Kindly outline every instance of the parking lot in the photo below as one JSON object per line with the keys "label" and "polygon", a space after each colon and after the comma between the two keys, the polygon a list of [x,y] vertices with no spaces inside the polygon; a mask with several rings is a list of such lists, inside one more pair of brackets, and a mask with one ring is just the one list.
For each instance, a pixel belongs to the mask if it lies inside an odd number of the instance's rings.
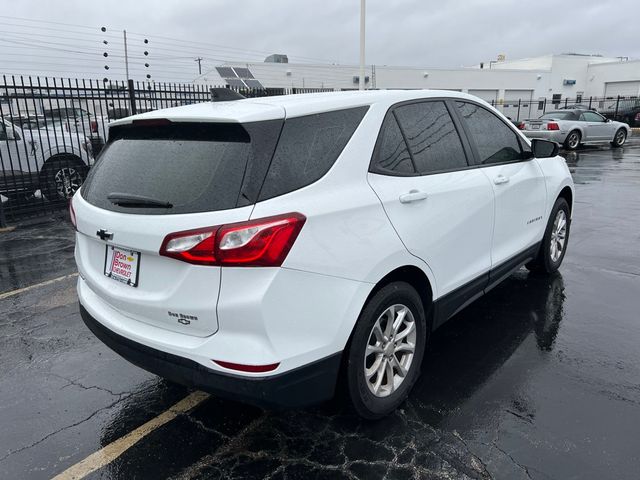
{"label": "parking lot", "polygon": [[568,252],[560,273],[550,278],[534,276],[523,269],[456,316],[433,336],[418,383],[400,411],[378,422],[362,421],[339,400],[303,411],[264,411],[176,386],[132,366],[100,343],[83,324],[78,313],[73,256],[73,229],[63,216],[37,221],[0,234],[0,478],[99,478],[114,479],[147,478],[365,478],[635,479],[640,468],[640,321],[640,141],[632,138],[623,149],[585,148],[566,154],[576,185],[576,202]]}

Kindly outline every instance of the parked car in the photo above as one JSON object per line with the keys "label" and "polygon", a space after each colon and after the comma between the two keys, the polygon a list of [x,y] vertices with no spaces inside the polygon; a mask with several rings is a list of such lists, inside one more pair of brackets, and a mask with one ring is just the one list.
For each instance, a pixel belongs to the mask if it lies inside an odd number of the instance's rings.
{"label": "parked car", "polygon": [[50,109],[44,111],[44,119],[48,122],[59,122],[69,133],[77,133],[89,139],[91,143],[95,155],[97,155],[103,147],[107,137],[107,126],[109,121],[108,117],[102,117],[91,113],[79,107],[62,107]]}
{"label": "parked car", "polygon": [[91,145],[87,139],[67,132],[61,128],[53,126],[35,130],[21,129],[7,120],[0,120],[0,194],[10,199],[29,195],[39,188],[48,200],[70,199],[85,179],[90,165],[93,161],[91,154]]}
{"label": "parked car", "polygon": [[447,90],[342,92],[285,96],[192,105],[152,112],[113,122],[105,150],[69,206],[75,227],[80,309],[85,324],[107,345],[134,364],[172,380],[238,400],[265,406],[297,407],[331,398],[338,380],[344,381],[356,411],[366,418],[377,418],[392,412],[407,396],[417,378],[430,332],[524,264],[532,270],[550,273],[558,269],[566,252],[574,195],[571,175],[555,143],[537,140],[530,143],[506,118],[487,103],[470,95]]}
{"label": "parked car", "polygon": [[632,98],[628,99],[620,99],[614,102],[618,105],[609,105],[610,108],[601,112],[604,116],[613,120],[618,120],[632,127],[640,127],[640,99],[636,98]]}
{"label": "parked car", "polygon": [[559,110],[546,113],[537,119],[528,119],[520,123],[518,127],[528,138],[548,139],[559,143],[569,150],[576,150],[580,144],[596,144],[609,143],[614,147],[622,147],[631,133],[630,126],[622,122],[612,121],[593,111],[577,109],[573,110]]}

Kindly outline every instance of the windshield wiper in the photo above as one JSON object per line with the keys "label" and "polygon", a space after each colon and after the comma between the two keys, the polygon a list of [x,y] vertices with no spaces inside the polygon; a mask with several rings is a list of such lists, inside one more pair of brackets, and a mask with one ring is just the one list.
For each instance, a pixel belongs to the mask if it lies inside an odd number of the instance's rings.
{"label": "windshield wiper", "polygon": [[114,192],[107,195],[107,199],[116,205],[124,207],[137,208],[143,208],[147,207],[154,208],[173,208],[172,204],[168,202],[144,196],[132,194],[120,193]]}

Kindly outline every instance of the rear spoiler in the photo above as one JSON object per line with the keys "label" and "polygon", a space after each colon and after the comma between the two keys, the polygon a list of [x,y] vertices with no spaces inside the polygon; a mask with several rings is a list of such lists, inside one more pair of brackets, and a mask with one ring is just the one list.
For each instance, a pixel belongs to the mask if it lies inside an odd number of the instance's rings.
{"label": "rear spoiler", "polygon": [[210,90],[212,102],[232,101],[244,99],[245,97],[236,91],[228,88],[222,87],[212,87]]}

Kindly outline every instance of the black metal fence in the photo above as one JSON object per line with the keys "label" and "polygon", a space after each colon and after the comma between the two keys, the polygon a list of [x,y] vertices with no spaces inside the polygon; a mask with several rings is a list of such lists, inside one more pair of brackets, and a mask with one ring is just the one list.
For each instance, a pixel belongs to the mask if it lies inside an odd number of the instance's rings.
{"label": "black metal fence", "polygon": [[[93,80],[61,79],[4,76],[0,82],[0,227],[29,216],[44,215],[66,207],[69,199],[81,184],[105,143],[109,122],[135,114],[153,110],[210,101],[213,86],[190,84],[134,82],[113,82],[105,83]],[[330,89],[234,89],[247,97],[254,97],[326,91]]]}
{"label": "black metal fence", "polygon": [[[28,216],[44,215],[67,206],[69,198],[81,184],[105,143],[109,122],[134,114],[158,109],[210,101],[212,86],[191,84],[135,82],[101,82],[94,80],[62,79],[5,76],[0,79],[0,227]],[[576,97],[578,98],[527,99],[492,101],[493,105],[516,122],[526,118],[536,118],[552,110],[575,107],[595,110],[610,118],[626,122],[633,126],[640,126],[640,100],[636,97]],[[267,89],[235,90],[247,97],[255,97],[326,91],[334,89],[268,88]]]}
{"label": "black metal fence", "polygon": [[539,117],[547,112],[563,109],[577,108],[595,111],[610,119],[627,123],[632,127],[640,127],[640,97],[635,96],[593,97],[580,96],[572,98],[544,98],[538,99],[492,100],[488,102],[516,122],[522,120]]}

